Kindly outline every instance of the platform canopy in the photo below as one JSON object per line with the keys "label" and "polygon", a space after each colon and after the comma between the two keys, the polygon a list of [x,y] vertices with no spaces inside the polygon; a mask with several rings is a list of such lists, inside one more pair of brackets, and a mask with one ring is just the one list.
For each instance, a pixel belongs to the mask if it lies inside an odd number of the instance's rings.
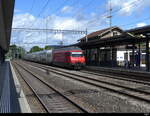
{"label": "platform canopy", "polygon": [[[150,26],[147,26],[143,27],[132,29],[125,31],[120,35],[115,36],[106,38],[102,38],[98,37],[100,38],[97,37],[95,40],[93,37],[91,41],[84,42],[80,42],[76,44],[72,45],[73,46],[78,46],[83,49],[88,49],[92,48],[105,47],[120,46],[121,45],[136,44],[140,43],[145,42],[148,40],[150,40]],[[88,39],[90,39],[89,37]]]}
{"label": "platform canopy", "polygon": [[150,25],[146,26],[145,26],[132,29],[124,31],[127,32],[137,35],[144,35],[148,37],[150,37]]}
{"label": "platform canopy", "polygon": [[0,48],[1,48],[6,52],[8,51],[10,42],[11,33],[12,21],[13,17],[14,9],[15,0],[0,0]]}

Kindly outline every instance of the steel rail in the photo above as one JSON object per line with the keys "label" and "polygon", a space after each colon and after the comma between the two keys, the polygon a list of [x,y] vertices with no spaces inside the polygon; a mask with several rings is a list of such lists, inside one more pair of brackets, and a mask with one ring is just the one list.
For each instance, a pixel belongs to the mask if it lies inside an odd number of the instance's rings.
{"label": "steel rail", "polygon": [[145,81],[132,79],[127,78],[123,77],[121,77],[122,75],[121,73],[119,77],[118,75],[118,77],[107,74],[102,74],[95,71],[96,72],[92,71],[89,72],[89,70],[84,70],[79,72],[91,74],[98,76],[103,76],[114,79],[122,80],[127,81],[134,82],[142,84],[149,85],[150,87],[150,83]]}
{"label": "steel rail", "polygon": [[38,95],[33,88],[25,79],[23,75],[23,73],[22,75],[15,64],[12,66],[14,66],[18,73],[24,81],[30,88],[34,94],[38,99],[41,104],[46,111],[46,112],[50,113],[50,112],[46,105],[45,104]]}
{"label": "steel rail", "polygon": [[[55,69],[51,67],[51,70],[49,66],[49,69],[42,67],[38,67],[42,69],[43,69],[47,71],[47,70],[59,75],[61,75],[65,77],[75,79],[73,80],[78,80],[78,81],[86,83],[94,86],[99,87],[115,92],[117,92],[117,93],[126,95],[130,97],[138,99],[143,101],[150,102],[150,99],[146,99],[139,96],[133,95],[134,94],[129,94],[123,91],[119,91],[112,88],[111,88],[104,86],[99,85],[94,83],[83,80],[81,78],[87,79],[98,82],[111,85],[114,86],[116,86],[126,89],[131,92],[135,92],[141,95],[141,93],[145,95],[146,94],[150,94],[150,92],[140,90],[132,88],[119,85],[107,82],[102,81],[95,79],[84,76],[78,75],[79,74],[74,74],[60,70],[59,70],[55,68]],[[73,76],[77,76],[77,78],[75,77],[71,77]],[[64,73],[59,73],[62,72]]]}
{"label": "steel rail", "polygon": [[16,61],[15,63],[21,67],[30,74],[43,83],[51,89],[57,93],[68,101],[72,104],[83,112],[85,113],[89,113],[88,112],[87,110],[83,108],[79,105],[71,100],[71,99],[64,95],[58,90],[53,87],[48,83],[40,79],[37,74],[35,74],[31,71],[30,71],[26,68],[20,64],[19,65]]}
{"label": "steel rail", "polygon": [[[123,81],[130,81],[130,82],[135,82],[141,84],[149,85],[150,86],[150,82],[147,82],[148,81],[136,80],[132,78],[132,79],[131,78],[129,79],[129,78],[123,77],[124,74],[120,73],[120,75],[119,74],[117,75],[119,77],[113,76],[113,75],[109,75],[109,74],[102,74],[97,72],[97,71],[90,71],[90,70],[81,70],[80,72],[85,73],[87,74],[88,73],[88,74],[92,74],[97,76],[104,76],[104,77],[112,78],[113,79],[123,80]],[[47,66],[47,65],[42,65],[48,68],[55,68],[51,66]],[[34,63],[35,64],[39,65],[38,63]],[[40,64],[41,66],[42,64]],[[139,76],[137,75],[137,76]],[[28,63],[28,62],[27,62]],[[32,63],[33,63],[33,62]],[[57,67],[58,68],[58,67]],[[90,71],[90,72],[89,72]],[[106,71],[105,71],[106,72]],[[127,75],[127,74],[126,74]]]}

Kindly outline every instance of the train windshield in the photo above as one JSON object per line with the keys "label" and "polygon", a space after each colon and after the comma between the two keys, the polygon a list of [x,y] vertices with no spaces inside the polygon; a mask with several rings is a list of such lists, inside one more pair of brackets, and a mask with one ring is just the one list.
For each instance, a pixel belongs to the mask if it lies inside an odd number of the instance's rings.
{"label": "train windshield", "polygon": [[82,52],[72,52],[71,55],[73,57],[83,57],[83,56]]}

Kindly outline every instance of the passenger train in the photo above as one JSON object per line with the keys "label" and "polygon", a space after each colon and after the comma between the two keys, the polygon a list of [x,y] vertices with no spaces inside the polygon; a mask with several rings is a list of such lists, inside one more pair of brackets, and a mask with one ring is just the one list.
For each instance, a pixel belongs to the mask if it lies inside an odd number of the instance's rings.
{"label": "passenger train", "polygon": [[25,60],[41,63],[48,64],[48,65],[52,65],[64,67],[75,69],[80,69],[84,67],[85,65],[85,58],[83,54],[83,52],[80,48],[76,47],[69,47],[65,48],[62,48],[50,50],[46,50],[38,52],[26,54],[24,57]]}

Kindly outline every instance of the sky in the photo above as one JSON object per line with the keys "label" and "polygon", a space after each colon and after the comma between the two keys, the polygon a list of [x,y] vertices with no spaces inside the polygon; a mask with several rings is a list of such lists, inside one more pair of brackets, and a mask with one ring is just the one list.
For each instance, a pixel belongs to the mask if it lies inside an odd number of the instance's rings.
{"label": "sky", "polygon": [[[87,29],[88,33],[89,33],[106,28],[108,28],[110,23],[108,17],[109,16],[110,2],[111,1],[112,13],[112,26],[117,26],[124,30],[130,29],[143,26],[150,25],[150,0],[21,0],[16,0],[13,21],[13,28],[26,28],[47,29],[45,28],[51,29],[74,30],[79,30],[84,31]],[[12,31],[11,44],[16,44],[21,46],[28,50],[33,46],[38,45],[43,48],[46,44],[49,45],[58,45],[62,40],[65,46],[66,45],[72,44],[77,42],[77,40],[86,35],[83,34],[77,34],[79,35],[71,34],[63,34],[46,33],[43,31],[36,31],[32,32],[26,31]]]}

